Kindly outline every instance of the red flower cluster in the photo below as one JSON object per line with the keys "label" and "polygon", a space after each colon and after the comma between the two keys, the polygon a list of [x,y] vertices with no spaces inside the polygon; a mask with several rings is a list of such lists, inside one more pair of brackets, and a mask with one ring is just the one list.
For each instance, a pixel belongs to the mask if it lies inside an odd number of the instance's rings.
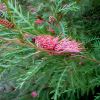
{"label": "red flower cluster", "polygon": [[58,55],[66,53],[77,53],[81,52],[82,48],[81,49],[81,44],[77,42],[74,40],[68,39],[70,38],[65,38],[61,40],[60,41],[58,37],[54,37],[49,35],[39,35],[41,36],[37,36],[34,38],[36,46],[39,48],[41,48],[45,50],[49,50],[47,52],[54,55]]}
{"label": "red flower cluster", "polygon": [[42,48],[46,50],[54,50],[54,48],[58,42],[58,37],[55,38],[55,37],[48,35],[43,35],[39,36],[36,36],[35,39],[35,43],[38,48]]}
{"label": "red flower cluster", "polygon": [[13,23],[8,21],[9,20],[3,19],[0,18],[0,25],[2,25],[6,27],[7,28],[14,28],[14,24]]}
{"label": "red flower cluster", "polygon": [[35,24],[41,24],[45,21],[41,19],[37,19],[35,22]]}
{"label": "red flower cluster", "polygon": [[55,49],[55,51],[59,52],[57,53],[62,52],[70,52],[75,53],[73,52],[78,53],[79,53],[81,49],[78,47],[80,47],[80,43],[79,43],[74,40],[72,40],[64,38],[65,39],[63,39],[60,41],[59,42],[56,46]]}

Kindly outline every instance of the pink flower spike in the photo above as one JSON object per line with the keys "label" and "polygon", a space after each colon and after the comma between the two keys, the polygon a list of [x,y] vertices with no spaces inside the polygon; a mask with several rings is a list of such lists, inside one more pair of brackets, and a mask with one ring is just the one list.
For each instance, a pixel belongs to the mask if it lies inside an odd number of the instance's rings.
{"label": "pink flower spike", "polygon": [[59,53],[59,52],[68,53],[66,52],[73,53],[77,53],[81,52],[80,43],[79,43],[74,40],[66,39],[67,38],[63,39],[60,41],[59,42],[56,46],[55,49],[55,51]]}
{"label": "pink flower spike", "polygon": [[37,19],[35,22],[35,24],[41,24],[45,21],[41,19]]}
{"label": "pink flower spike", "polygon": [[41,48],[47,50],[54,50],[54,48],[58,42],[58,37],[55,38],[55,37],[48,35],[39,35],[41,36],[36,36],[35,39],[35,43],[38,48]]}
{"label": "pink flower spike", "polygon": [[61,40],[60,41],[59,37],[55,37],[50,35],[40,35],[35,37],[31,40],[34,42],[38,49],[40,49],[46,51],[48,54],[53,55],[62,55],[66,53],[69,53],[74,54],[72,53],[76,54],[74,53],[80,53],[83,49],[82,44],[74,40],[69,38],[65,38]]}
{"label": "pink flower spike", "polygon": [[38,96],[37,92],[33,91],[31,95],[33,96],[31,97],[37,97]]}

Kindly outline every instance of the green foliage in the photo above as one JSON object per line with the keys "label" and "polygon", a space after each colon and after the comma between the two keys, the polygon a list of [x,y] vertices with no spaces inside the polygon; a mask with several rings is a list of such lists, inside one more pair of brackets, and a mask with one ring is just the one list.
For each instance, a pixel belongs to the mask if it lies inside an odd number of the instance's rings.
{"label": "green foliage", "polygon": [[[92,6],[91,6],[94,1],[89,2],[89,0],[80,1],[76,0],[30,0],[28,4],[27,3],[23,6],[20,6],[19,3],[23,4],[28,1],[23,0],[18,2],[14,0],[8,0],[7,5],[10,12],[4,18],[11,20],[15,24],[15,28],[11,29],[8,29],[1,25],[0,26],[0,99],[3,100],[34,100],[32,99],[39,100],[79,100],[80,97],[86,95],[88,96],[90,91],[94,94],[95,88],[100,86],[100,60],[99,62],[100,56],[100,41],[99,30],[100,26],[99,22],[91,19],[89,21],[84,14],[88,14]],[[46,34],[50,34],[64,38],[65,37],[71,37],[77,40],[82,42],[85,47],[85,51],[77,55],[70,56],[70,55],[53,56],[41,51],[36,50],[30,39],[24,37],[25,33],[30,34],[32,39],[35,35]],[[49,16],[54,16],[57,20],[56,24],[50,26],[46,21],[46,24],[40,25],[35,25],[34,21],[37,19],[37,16],[43,17],[47,21],[49,20]],[[25,6],[30,5],[30,4],[37,8],[37,13],[33,14],[27,10]],[[33,99],[31,95],[32,91],[36,91],[38,93],[38,97],[34,98]],[[47,27],[54,27],[55,34],[48,32]],[[99,100],[100,97],[98,93],[94,100]],[[99,14],[95,12],[95,15],[99,16]],[[2,86],[6,90],[1,90]],[[93,24],[91,24],[93,20]],[[14,88],[14,90],[11,89]]]}
{"label": "green foliage", "polygon": [[98,97],[97,95],[94,100],[99,100],[100,98],[100,93],[98,93]]}

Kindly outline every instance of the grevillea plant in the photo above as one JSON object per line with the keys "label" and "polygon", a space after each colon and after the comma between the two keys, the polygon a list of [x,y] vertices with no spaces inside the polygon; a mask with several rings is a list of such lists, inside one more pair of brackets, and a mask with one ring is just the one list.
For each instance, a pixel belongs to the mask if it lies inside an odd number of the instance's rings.
{"label": "grevillea plant", "polygon": [[31,40],[33,40],[34,43],[35,41],[36,46],[41,49],[48,50],[47,52],[50,53],[54,54],[53,55],[57,54],[58,55],[66,53],[80,53],[82,49],[81,47],[82,47],[80,43],[79,43],[74,40],[70,40],[69,38],[65,38],[61,40],[57,37],[55,37],[48,35],[40,35],[42,36],[37,36]]}
{"label": "grevillea plant", "polygon": [[[15,1],[17,0],[0,0],[0,9],[6,9],[2,10],[3,14],[0,19],[0,100],[80,100],[83,96],[85,100],[90,100],[89,96],[90,94],[94,95],[96,88],[100,86],[100,41],[99,43],[100,38],[86,33],[91,30],[85,30],[84,22],[83,20],[85,12],[83,9],[83,4],[86,6],[89,0],[35,0],[21,0]],[[24,3],[26,2],[28,3],[24,5],[19,5]],[[1,8],[3,4],[6,7]],[[99,98],[99,94],[95,99]]]}

